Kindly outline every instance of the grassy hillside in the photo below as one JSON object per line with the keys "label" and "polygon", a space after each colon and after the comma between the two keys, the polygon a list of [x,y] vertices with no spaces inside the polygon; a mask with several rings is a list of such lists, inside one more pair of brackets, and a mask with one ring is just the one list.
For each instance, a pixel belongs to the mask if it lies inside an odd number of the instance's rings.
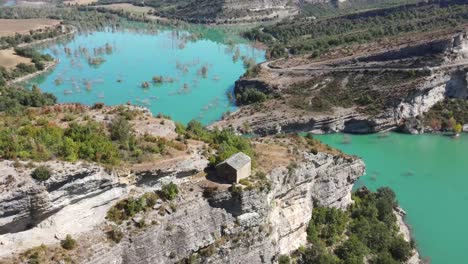
{"label": "grassy hillside", "polygon": [[443,3],[428,3],[395,7],[391,8],[368,11],[359,13],[330,18],[316,19],[309,17],[304,17],[296,19],[287,19],[272,25],[256,28],[244,34],[247,38],[268,44],[270,56],[274,58],[285,56],[287,51],[292,55],[310,53],[315,57],[335,47],[359,43],[364,43],[388,37],[444,29],[452,30],[468,22],[468,5],[450,2]]}

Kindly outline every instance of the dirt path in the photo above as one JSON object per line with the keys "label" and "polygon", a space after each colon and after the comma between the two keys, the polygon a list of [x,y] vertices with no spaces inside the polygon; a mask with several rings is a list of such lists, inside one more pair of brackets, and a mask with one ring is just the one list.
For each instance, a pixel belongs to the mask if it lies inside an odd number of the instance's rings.
{"label": "dirt path", "polygon": [[[434,71],[443,69],[447,69],[460,67],[464,67],[468,66],[468,60],[464,60],[456,63],[430,67],[395,67],[363,66],[339,66],[333,67],[322,65],[324,66],[317,66],[321,64],[313,63],[304,65],[285,68],[279,68],[271,66],[272,63],[277,62],[275,61],[265,62],[260,65],[269,71],[281,73],[296,72],[338,72],[361,71],[374,71],[376,72],[385,71]],[[325,65],[327,61],[320,63]]]}

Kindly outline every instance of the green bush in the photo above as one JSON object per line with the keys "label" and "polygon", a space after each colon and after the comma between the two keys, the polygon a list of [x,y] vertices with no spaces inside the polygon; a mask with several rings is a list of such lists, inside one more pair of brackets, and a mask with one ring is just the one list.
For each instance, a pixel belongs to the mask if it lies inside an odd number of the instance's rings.
{"label": "green bush", "polygon": [[34,107],[41,107],[47,105],[52,105],[56,103],[56,98],[54,95],[47,93],[43,93],[37,88],[31,90],[19,88],[7,87],[1,87],[0,83],[0,111],[6,111],[11,114],[17,114],[21,113],[24,108],[29,106]]}
{"label": "green bush", "polygon": [[134,136],[132,127],[128,120],[124,117],[122,116],[118,116],[112,121],[110,125],[110,129],[111,139],[114,140],[119,141],[122,147],[127,150],[132,149],[135,147],[136,141]]}
{"label": "green bush", "polygon": [[351,236],[350,236],[348,240],[347,240],[335,250],[335,254],[341,259],[345,261],[345,263],[364,263],[363,260],[364,256],[366,255],[367,251],[366,245],[363,244],[357,236],[353,235]]}
{"label": "green bush", "polygon": [[236,104],[239,105],[246,105],[250,104],[263,102],[267,100],[267,96],[265,93],[254,88],[246,88],[236,92]]}
{"label": "green bush", "polygon": [[347,213],[335,208],[316,207],[313,212],[312,217],[307,230],[308,240],[312,242],[317,241],[317,239],[323,240],[327,245],[331,245],[335,242],[339,240],[345,230],[348,221],[348,217]]}
{"label": "green bush", "polygon": [[119,224],[128,219],[134,216],[138,213],[152,209],[156,203],[159,197],[156,193],[152,192],[148,192],[150,193],[146,193],[138,198],[132,197],[120,201],[115,205],[108,210],[106,217],[107,220],[112,221]]}
{"label": "green bush", "polygon": [[32,172],[31,177],[39,181],[45,181],[49,179],[51,177],[52,173],[50,169],[46,166],[39,166]]}
{"label": "green bush", "polygon": [[75,240],[70,236],[72,235],[67,234],[65,239],[61,241],[61,245],[64,249],[69,250],[71,250],[75,248],[76,246],[76,240]]}
{"label": "green bush", "polygon": [[167,200],[172,200],[176,198],[179,191],[177,185],[171,182],[171,183],[163,185],[161,191],[162,197],[166,199]]}
{"label": "green bush", "polygon": [[371,263],[376,264],[399,264],[402,263],[394,259],[393,258],[391,254],[387,252],[380,252],[371,262]]}
{"label": "green bush", "polygon": [[281,264],[290,264],[291,262],[290,257],[286,255],[281,255],[278,259],[278,263]]}
{"label": "green bush", "polygon": [[412,248],[410,244],[400,235],[391,242],[389,250],[394,259],[400,261],[400,262],[404,262],[410,258],[412,254]]}
{"label": "green bush", "polygon": [[323,243],[323,242],[319,241],[315,243],[314,242],[314,246],[308,247],[302,252],[304,263],[325,264],[339,264],[340,262],[338,258],[334,255],[329,252]]}

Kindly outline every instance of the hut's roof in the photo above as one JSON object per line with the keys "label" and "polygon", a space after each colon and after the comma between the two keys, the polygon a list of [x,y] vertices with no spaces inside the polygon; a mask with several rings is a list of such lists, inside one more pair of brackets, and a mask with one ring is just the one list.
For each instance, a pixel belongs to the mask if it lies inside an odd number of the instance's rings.
{"label": "hut's roof", "polygon": [[251,158],[245,154],[241,152],[240,152],[233,155],[227,159],[222,163],[221,164],[225,163],[229,165],[236,170],[241,168],[247,164],[251,162]]}

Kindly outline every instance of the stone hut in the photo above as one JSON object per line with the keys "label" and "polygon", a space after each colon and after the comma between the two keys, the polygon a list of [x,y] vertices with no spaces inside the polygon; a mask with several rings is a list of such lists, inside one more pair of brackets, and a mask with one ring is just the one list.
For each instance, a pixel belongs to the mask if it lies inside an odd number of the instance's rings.
{"label": "stone hut", "polygon": [[236,182],[234,183],[239,183],[240,180],[249,177],[251,174],[251,158],[245,154],[241,152],[233,155],[227,159],[223,162],[217,165],[216,168],[217,176],[231,183]]}

